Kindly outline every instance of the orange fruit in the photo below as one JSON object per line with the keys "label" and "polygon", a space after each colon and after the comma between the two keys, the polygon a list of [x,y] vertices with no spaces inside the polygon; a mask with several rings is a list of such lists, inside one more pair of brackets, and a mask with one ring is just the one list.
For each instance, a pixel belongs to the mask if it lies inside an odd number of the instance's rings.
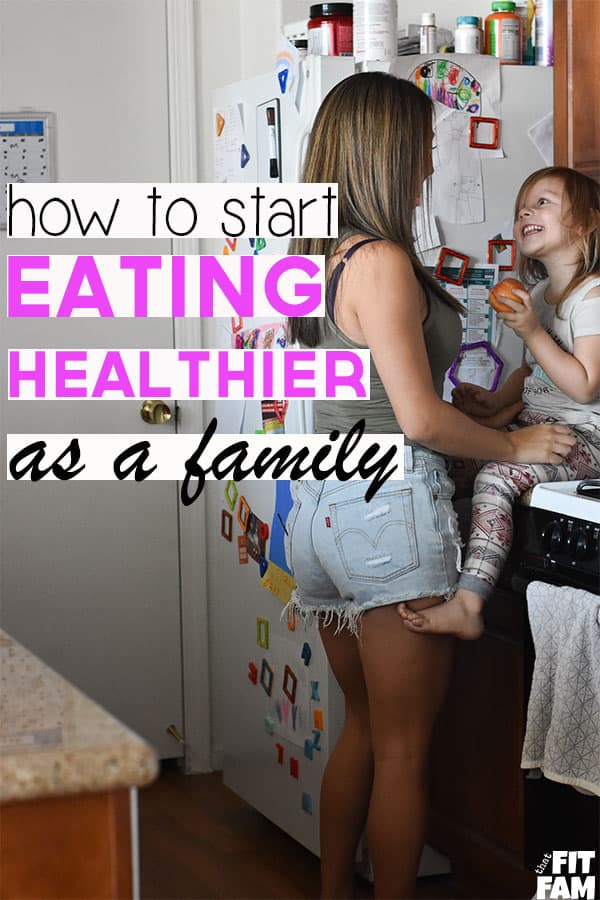
{"label": "orange fruit", "polygon": [[497,312],[512,312],[511,308],[501,301],[500,297],[505,297],[519,303],[523,302],[521,298],[513,293],[515,289],[526,291],[525,287],[519,280],[512,278],[506,278],[495,285],[490,289],[489,300],[490,304]]}

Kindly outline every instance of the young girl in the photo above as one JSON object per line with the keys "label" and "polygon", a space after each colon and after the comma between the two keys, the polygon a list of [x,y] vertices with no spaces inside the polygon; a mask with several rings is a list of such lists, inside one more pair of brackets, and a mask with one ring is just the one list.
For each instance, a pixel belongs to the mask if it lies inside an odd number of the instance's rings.
{"label": "young girl", "polygon": [[449,602],[424,613],[410,610],[404,603],[397,608],[407,627],[416,632],[440,632],[466,639],[479,638],[483,627],[481,612],[483,603],[493,590],[512,543],[512,501],[539,482],[585,479],[600,474],[600,185],[579,172],[563,167],[549,167],[531,174],[521,187],[516,201],[514,233],[521,255],[520,274],[525,281],[536,283],[531,292],[517,291],[524,304],[506,300],[511,311],[498,315],[523,339],[532,368],[524,364],[496,394],[466,383],[455,391],[454,401],[458,407],[481,422],[505,425],[521,405],[517,427],[553,421],[568,424],[578,439],[567,459],[557,465],[512,465],[494,462],[484,465],[475,479],[470,537],[458,589]]}
{"label": "young girl", "polygon": [[328,760],[320,795],[322,897],[352,898],[356,848],[366,822],[377,898],[412,898],[426,824],[427,758],[433,727],[448,681],[452,642],[448,637],[412,635],[395,612],[397,601],[410,601],[419,609],[440,603],[456,584],[458,540],[444,453],[460,457],[474,451],[480,458],[560,463],[575,442],[568,426],[547,424],[508,433],[481,426],[442,399],[444,373],[459,348],[461,329],[458,304],[438,286],[420,263],[414,249],[412,219],[424,182],[432,172],[432,102],[411,83],[380,72],[353,75],[333,88],[318,110],[307,149],[303,181],[338,183],[339,240],[299,239],[291,243],[293,254],[324,254],[327,259],[326,319],[292,319],[292,338],[312,347],[368,347],[372,358],[370,400],[320,400],[313,405],[316,431],[346,430],[363,418],[367,433],[403,431],[406,445],[404,481],[385,484],[367,504],[365,482],[307,481],[293,483],[294,503],[286,524],[286,555],[297,584],[291,606],[302,618],[316,617],[329,662],[345,698],[345,718],[342,732]]}

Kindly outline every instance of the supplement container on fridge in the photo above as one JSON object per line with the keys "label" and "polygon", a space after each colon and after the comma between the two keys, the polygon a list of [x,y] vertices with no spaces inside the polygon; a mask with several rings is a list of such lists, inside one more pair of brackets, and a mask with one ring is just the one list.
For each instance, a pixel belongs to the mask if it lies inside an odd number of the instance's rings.
{"label": "supplement container on fridge", "polygon": [[372,60],[392,60],[397,54],[397,0],[355,0],[353,7],[353,35],[354,56],[357,63]]}
{"label": "supplement container on fridge", "polygon": [[515,12],[516,6],[514,0],[495,0],[492,4],[492,13],[485,18],[485,50],[486,54],[498,57],[501,64],[518,65],[522,63],[522,18]]}
{"label": "supplement container on fridge", "polygon": [[421,17],[420,36],[420,53],[435,53],[437,49],[437,36],[436,17],[435,13],[427,12],[423,12]]}
{"label": "supplement container on fridge", "polygon": [[473,16],[458,16],[456,22],[457,26],[454,35],[454,48],[456,53],[461,53],[476,54],[481,53],[482,47],[482,37],[479,17]]}
{"label": "supplement container on fridge", "polygon": [[353,24],[352,20],[353,8],[352,3],[322,3],[310,6],[310,18],[308,22],[308,51],[312,54],[330,56],[353,56]]}
{"label": "supplement container on fridge", "polygon": [[[553,66],[553,7],[552,0],[535,0],[534,30],[535,32],[535,65]],[[596,3],[600,0],[591,0]]]}

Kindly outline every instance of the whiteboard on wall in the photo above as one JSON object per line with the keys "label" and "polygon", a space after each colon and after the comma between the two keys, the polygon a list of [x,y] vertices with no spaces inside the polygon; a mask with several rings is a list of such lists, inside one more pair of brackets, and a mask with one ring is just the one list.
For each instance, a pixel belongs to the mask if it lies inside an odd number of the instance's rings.
{"label": "whiteboard on wall", "polygon": [[2,201],[0,208],[0,228],[6,228],[6,187],[7,183],[40,182],[49,182],[54,180],[54,154],[53,150],[54,132],[54,114],[28,110],[15,113],[0,113],[0,194]]}

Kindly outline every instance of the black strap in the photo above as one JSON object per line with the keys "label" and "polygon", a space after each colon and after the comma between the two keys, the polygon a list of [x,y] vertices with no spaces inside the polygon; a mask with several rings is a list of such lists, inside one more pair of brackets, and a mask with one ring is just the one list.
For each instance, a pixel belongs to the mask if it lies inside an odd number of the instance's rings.
{"label": "black strap", "polygon": [[328,283],[326,293],[326,305],[327,311],[332,321],[334,320],[334,312],[335,298],[340,278],[345,264],[357,250],[366,244],[378,241],[383,239],[377,238],[370,238],[361,240],[352,246],[344,255],[335,268]]}

